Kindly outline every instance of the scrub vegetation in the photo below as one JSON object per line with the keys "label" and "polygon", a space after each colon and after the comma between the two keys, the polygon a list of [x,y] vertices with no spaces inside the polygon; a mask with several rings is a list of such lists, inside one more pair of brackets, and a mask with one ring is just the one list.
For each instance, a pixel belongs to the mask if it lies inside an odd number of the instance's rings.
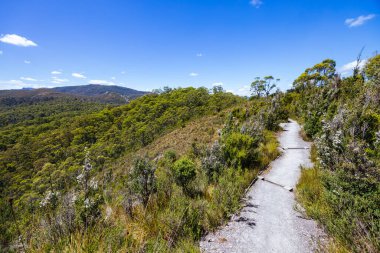
{"label": "scrub vegetation", "polygon": [[251,84],[252,98],[242,98],[226,92],[220,86],[212,89],[196,88],[160,89],[135,99],[124,105],[99,103],[68,96],[26,103],[2,104],[0,111],[0,251],[53,252],[199,252],[198,241],[204,234],[217,228],[240,208],[242,195],[260,170],[264,169],[279,154],[275,132],[280,130],[278,124],[292,117],[303,123],[303,137],[314,141],[312,152],[313,168],[303,169],[297,189],[297,197],[310,217],[319,221],[333,238],[329,250],[334,252],[379,252],[380,245],[380,59],[378,55],[368,60],[364,68],[355,68],[352,76],[342,77],[336,73],[334,60],[327,59],[306,70],[295,80],[293,89],[286,92],[274,91],[278,79],[271,76],[255,79]]}
{"label": "scrub vegetation", "polygon": [[330,250],[338,252],[379,252],[380,248],[380,122],[380,54],[369,60],[363,69],[355,68],[352,76],[341,78],[335,72],[335,62],[327,60],[305,71],[294,83],[294,90],[286,94],[291,101],[290,105],[295,116],[301,118],[304,123],[304,130],[308,137],[313,139],[315,143],[315,149],[312,153],[315,160],[315,168],[303,170],[297,189],[297,195],[310,217],[319,220],[330,234],[335,238]]}
{"label": "scrub vegetation", "polygon": [[[29,252],[53,251],[82,252],[149,252],[198,251],[197,242],[203,234],[221,224],[240,207],[241,196],[257,173],[278,155],[277,144],[274,133],[280,120],[285,120],[288,116],[281,111],[284,94],[278,93],[250,101],[223,91],[220,86],[210,91],[204,88],[163,89],[136,99],[126,105],[116,106],[99,105],[83,101],[79,104],[85,109],[71,113],[71,103],[58,102],[63,111],[52,109],[48,115],[40,115],[32,119],[28,116],[18,118],[16,122],[10,122],[1,128],[1,223],[0,228],[2,250],[19,251],[24,249]],[[37,103],[33,108],[43,111],[54,101]],[[27,110],[25,105],[11,107],[14,112]]]}

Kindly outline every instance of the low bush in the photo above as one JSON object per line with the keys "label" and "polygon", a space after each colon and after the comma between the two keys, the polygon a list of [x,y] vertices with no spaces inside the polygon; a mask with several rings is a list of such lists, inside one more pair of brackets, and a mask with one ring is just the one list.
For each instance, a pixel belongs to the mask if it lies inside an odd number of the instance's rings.
{"label": "low bush", "polygon": [[258,158],[258,153],[256,149],[258,144],[253,138],[248,135],[243,134],[236,132],[234,132],[229,135],[223,140],[223,150],[226,161],[228,165],[237,168],[248,168],[252,166],[257,162]]}
{"label": "low bush", "polygon": [[187,194],[188,193],[189,193],[188,185],[195,179],[196,175],[196,167],[193,161],[186,157],[182,157],[173,164],[173,168],[174,174],[177,184],[181,186]]}

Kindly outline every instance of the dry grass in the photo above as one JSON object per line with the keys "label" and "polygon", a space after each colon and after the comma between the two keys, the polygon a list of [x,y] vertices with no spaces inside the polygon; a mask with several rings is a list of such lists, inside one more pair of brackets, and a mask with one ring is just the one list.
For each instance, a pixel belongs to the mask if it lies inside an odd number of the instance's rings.
{"label": "dry grass", "polygon": [[[151,158],[156,158],[165,153],[165,151],[171,150],[176,152],[180,156],[187,154],[191,149],[193,144],[196,143],[202,145],[209,145],[218,139],[218,129],[222,129],[225,119],[225,111],[212,116],[206,116],[187,123],[184,127],[176,129],[169,133],[159,138],[152,143],[142,148],[135,152],[127,154],[121,158],[119,160],[114,167],[116,168],[131,168],[134,157],[147,155]],[[120,170],[116,169],[116,173]]]}
{"label": "dry grass", "polygon": [[318,162],[317,161],[318,156],[317,152],[317,148],[316,148],[315,144],[312,144],[310,152],[310,160],[314,163]]}
{"label": "dry grass", "polygon": [[307,142],[311,142],[313,140],[309,137],[308,137],[303,127],[302,126],[299,132],[300,135],[303,140]]}
{"label": "dry grass", "polygon": [[334,253],[348,253],[353,252],[349,250],[339,242],[336,240],[331,239],[327,247],[327,252]]}
{"label": "dry grass", "polygon": [[[331,207],[327,203],[324,196],[324,189],[322,184],[321,173],[317,167],[311,168],[302,168],[301,172],[301,176],[297,185],[296,193],[297,199],[302,205],[306,210],[307,215],[314,219],[320,220],[318,219],[324,218],[331,217]],[[327,243],[320,245],[320,252],[343,253],[347,253],[352,252],[339,241],[331,237],[329,237]],[[316,156],[312,154],[312,158]]]}
{"label": "dry grass", "polygon": [[266,167],[281,154],[278,148],[279,144],[276,137],[278,135],[271,132],[267,131],[265,133],[267,141],[268,142],[262,143],[260,144],[259,149],[261,164],[261,168],[259,169],[263,169]]}
{"label": "dry grass", "polygon": [[194,121],[188,123],[185,127],[177,129],[162,137],[158,139],[151,144],[141,149],[137,154],[141,154],[148,153],[154,156],[157,156],[167,150],[172,150],[176,151],[180,155],[184,155],[191,147],[192,143],[209,144],[217,140],[218,138],[217,130],[222,128],[226,116],[217,115],[215,116],[210,116],[204,117]]}
{"label": "dry grass", "polygon": [[[185,226],[187,233],[195,233],[189,238],[180,235],[184,232],[176,233],[177,229],[182,229],[184,213],[190,217],[196,218],[202,214],[202,226],[196,225],[207,231],[211,230],[220,225],[229,213],[233,213],[239,206],[241,196],[256,175],[259,169],[268,165],[279,153],[277,139],[274,133],[265,131],[265,137],[266,141],[259,146],[260,162],[255,170],[227,170],[222,174],[218,184],[207,184],[207,178],[200,172],[194,184],[195,191],[204,193],[204,198],[196,199],[191,199],[183,194],[180,188],[168,180],[163,167],[157,168],[157,175],[163,183],[171,187],[170,198],[162,194],[151,198],[146,209],[137,204],[133,209],[133,217],[129,216],[121,206],[121,202],[117,201],[107,203],[112,210],[112,214],[108,221],[111,227],[121,227],[121,230],[115,229],[100,234],[107,235],[103,242],[97,244],[99,252],[110,250],[106,248],[110,243],[108,234],[113,233],[120,238],[125,238],[125,243],[118,249],[135,252],[199,252],[199,248],[195,238],[197,232],[191,232],[189,223]],[[118,163],[112,166],[114,180],[119,180],[119,175],[124,175],[131,168],[134,157],[147,155],[152,159],[159,157],[169,150],[173,151],[179,156],[191,154],[195,143],[199,146],[209,145],[218,139],[218,129],[222,129],[225,121],[226,110],[216,115],[203,117],[189,122],[184,126],[164,135],[145,147],[133,153],[128,154],[121,158]],[[70,250],[81,252],[76,242],[87,241],[76,238],[74,244],[70,245]],[[188,215],[186,206],[190,204],[192,210]],[[120,193],[116,189],[113,194],[120,197]]]}

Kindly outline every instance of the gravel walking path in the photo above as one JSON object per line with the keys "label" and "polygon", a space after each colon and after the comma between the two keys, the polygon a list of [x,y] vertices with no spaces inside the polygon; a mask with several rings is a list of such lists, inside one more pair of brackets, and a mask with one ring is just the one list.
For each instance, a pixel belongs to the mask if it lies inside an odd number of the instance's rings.
{"label": "gravel walking path", "polygon": [[[283,153],[279,158],[272,162],[270,171],[264,177],[266,181],[258,180],[248,192],[245,197],[246,201],[245,207],[237,214],[233,216],[226,226],[222,227],[214,233],[210,233],[201,241],[200,245],[202,252],[257,252],[261,253],[266,252],[279,252],[283,253],[312,252],[316,251],[318,244],[325,236],[321,229],[319,229],[315,221],[305,218],[302,213],[298,212],[295,207],[297,205],[294,194],[283,187],[279,185],[295,188],[297,182],[300,175],[300,165],[311,166],[310,155],[310,143],[303,141],[299,134],[300,127],[297,122],[291,120],[287,123],[282,124],[284,131],[278,137],[280,145],[284,149]],[[271,183],[266,180],[276,183],[276,184]]]}

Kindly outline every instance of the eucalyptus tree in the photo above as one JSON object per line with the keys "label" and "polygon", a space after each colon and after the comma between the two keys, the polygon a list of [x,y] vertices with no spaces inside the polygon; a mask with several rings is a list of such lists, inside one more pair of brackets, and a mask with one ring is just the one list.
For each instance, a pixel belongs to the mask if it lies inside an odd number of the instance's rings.
{"label": "eucalyptus tree", "polygon": [[310,68],[307,68],[293,83],[294,88],[298,89],[296,90],[301,90],[307,87],[311,87],[315,86],[320,87],[326,85],[330,79],[331,80],[336,74],[336,62],[333,60],[329,59],[325,59],[325,60],[317,64]]}
{"label": "eucalyptus tree", "polygon": [[261,97],[264,96],[269,96],[271,91],[277,87],[277,85],[276,85],[279,81],[281,79],[276,79],[272,76],[265,76],[264,78],[256,77],[254,81],[251,83],[251,91],[253,96]]}

